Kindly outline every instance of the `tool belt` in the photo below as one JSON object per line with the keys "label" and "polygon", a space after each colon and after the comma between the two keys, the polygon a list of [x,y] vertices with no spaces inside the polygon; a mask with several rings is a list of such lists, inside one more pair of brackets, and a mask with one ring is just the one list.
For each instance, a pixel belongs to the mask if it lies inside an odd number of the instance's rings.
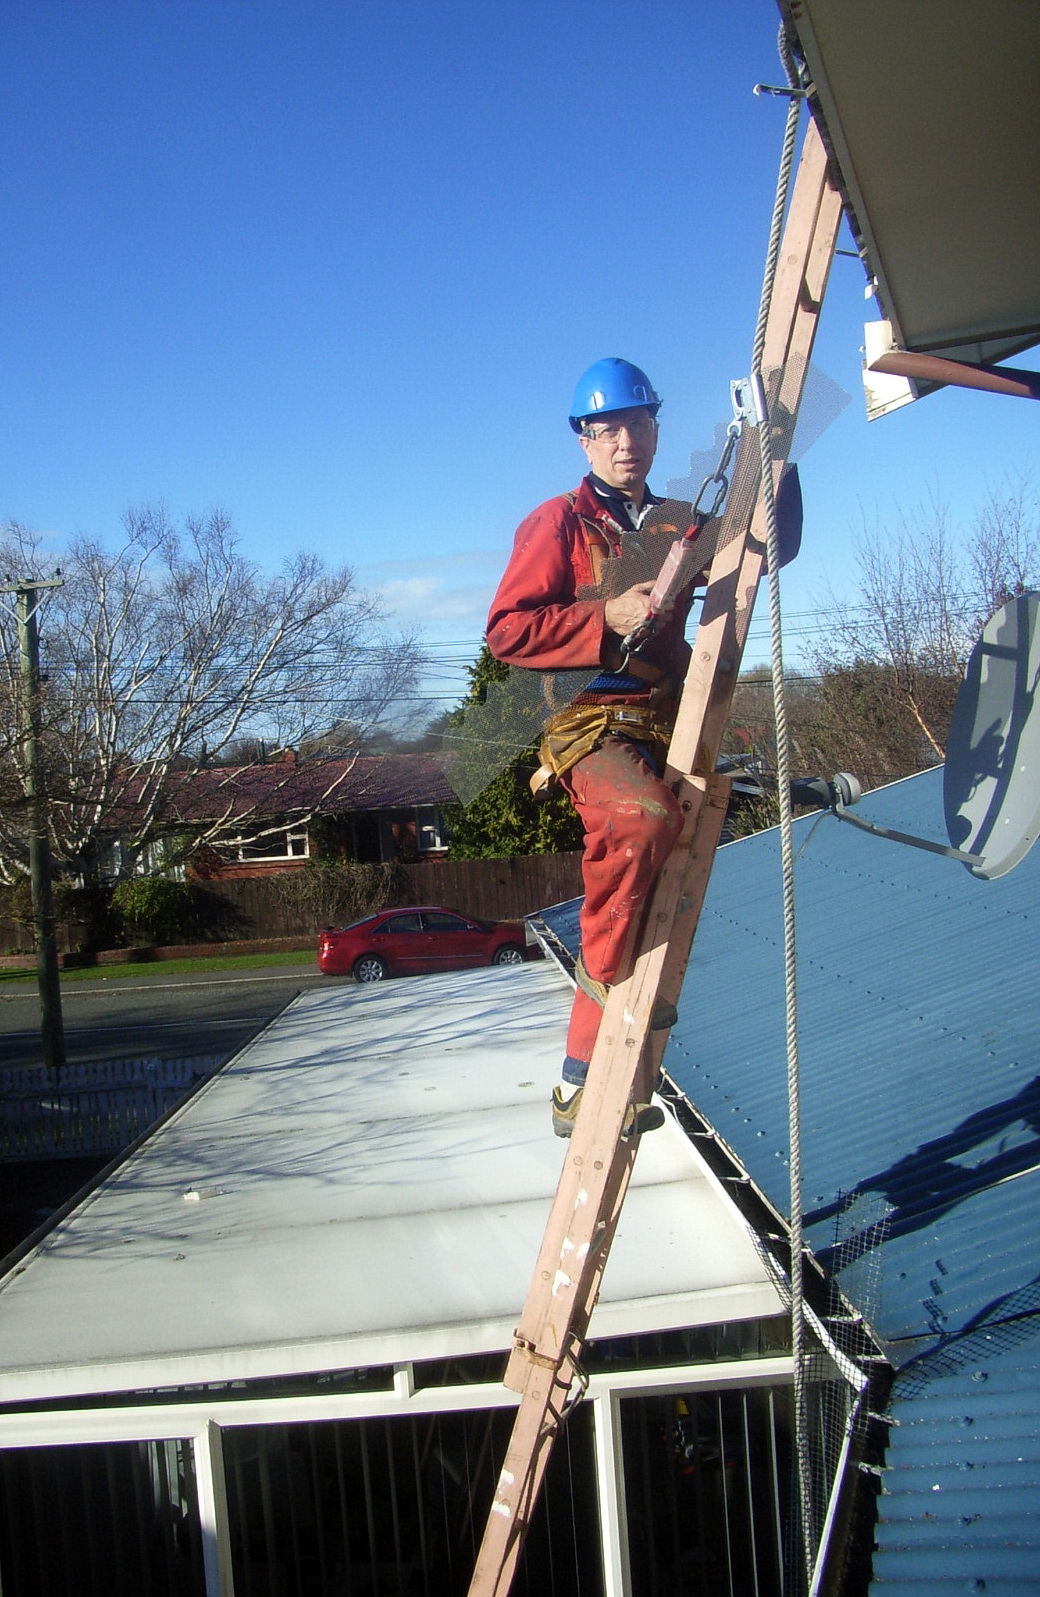
{"label": "tool belt", "polygon": [[535,798],[546,798],[561,776],[600,745],[605,737],[611,735],[624,737],[649,748],[654,757],[664,765],[675,717],[650,706],[617,704],[572,704],[551,717],[545,726],[538,752],[540,765],[529,781]]}

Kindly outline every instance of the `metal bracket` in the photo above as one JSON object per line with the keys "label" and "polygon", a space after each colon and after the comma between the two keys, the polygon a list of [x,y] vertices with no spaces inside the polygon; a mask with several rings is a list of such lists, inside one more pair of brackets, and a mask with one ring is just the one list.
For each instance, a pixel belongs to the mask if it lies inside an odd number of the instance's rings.
{"label": "metal bracket", "polygon": [[730,385],[731,399],[735,421],[740,422],[746,421],[750,426],[758,427],[766,420],[767,411],[764,390],[760,373],[753,371],[749,377],[731,381]]}
{"label": "metal bracket", "polygon": [[839,798],[832,807],[832,812],[839,821],[843,821],[871,834],[876,835],[959,861],[969,866],[985,864],[985,857],[949,846],[944,845],[869,821],[857,815],[850,814]]}
{"label": "metal bracket", "polygon": [[550,1370],[555,1370],[560,1361],[556,1358],[540,1353],[537,1348],[536,1344],[516,1332],[513,1339],[514,1349],[528,1359],[531,1363]]}
{"label": "metal bracket", "polygon": [[769,96],[782,97],[794,100],[802,100],[807,99],[811,91],[810,89],[757,83],[753,87],[752,92],[756,97]]}

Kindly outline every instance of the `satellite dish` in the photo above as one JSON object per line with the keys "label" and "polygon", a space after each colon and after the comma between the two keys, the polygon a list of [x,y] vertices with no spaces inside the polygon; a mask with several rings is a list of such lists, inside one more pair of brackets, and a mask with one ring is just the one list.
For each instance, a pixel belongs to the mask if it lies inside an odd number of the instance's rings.
{"label": "satellite dish", "polygon": [[944,778],[944,810],[950,845],[982,858],[966,866],[976,878],[993,879],[1009,872],[1024,857],[1040,834],[1040,714],[1036,713],[1037,688],[1040,683],[1040,593],[1030,591],[1008,602],[988,621],[969,659],[965,680],[957,696],[948,737]]}
{"label": "satellite dish", "polygon": [[989,619],[969,659],[966,676],[956,698],[948,737],[944,773],[944,810],[949,847],[886,827],[848,812],[862,794],[856,778],[840,773],[829,782],[818,778],[792,784],[792,797],[796,803],[814,804],[864,831],[958,860],[977,878],[990,881],[1007,873],[1024,858],[1040,833],[1040,716],[1035,708],[1040,681],[1040,592],[1027,592],[1008,602]]}

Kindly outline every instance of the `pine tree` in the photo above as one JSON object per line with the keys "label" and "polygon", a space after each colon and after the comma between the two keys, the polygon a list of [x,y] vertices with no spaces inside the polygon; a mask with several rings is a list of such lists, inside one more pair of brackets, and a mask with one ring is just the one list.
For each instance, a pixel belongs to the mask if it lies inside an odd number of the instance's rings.
{"label": "pine tree", "polygon": [[[444,815],[451,835],[449,858],[497,858],[577,850],[583,845],[581,824],[565,793],[558,789],[544,802],[535,801],[528,783],[539,762],[533,747],[511,760],[468,805],[448,806]],[[466,697],[450,717],[445,740],[449,749],[452,728],[462,728],[468,708],[486,703],[489,685],[506,681],[512,668],[494,658],[485,642],[468,673],[470,686]]]}

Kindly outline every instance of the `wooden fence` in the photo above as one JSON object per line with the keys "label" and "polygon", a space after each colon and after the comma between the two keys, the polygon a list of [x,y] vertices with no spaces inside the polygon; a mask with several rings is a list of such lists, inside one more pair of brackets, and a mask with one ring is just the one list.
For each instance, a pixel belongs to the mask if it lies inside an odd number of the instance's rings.
{"label": "wooden fence", "polygon": [[[441,859],[400,866],[402,903],[435,904],[480,918],[516,920],[547,906],[578,896],[582,890],[579,852],[505,858],[450,861]],[[239,913],[242,939],[266,939],[316,935],[323,925],[292,908],[279,893],[272,877],[258,876],[208,881],[206,887],[230,900]],[[29,955],[33,946],[29,930],[8,922],[0,922],[0,948]],[[76,948],[75,928],[58,923],[58,940],[63,952]]]}
{"label": "wooden fence", "polygon": [[[495,920],[520,920],[527,914],[581,894],[580,852],[499,859],[439,860],[398,866],[402,885],[400,903],[435,904],[472,916]],[[323,927],[316,921],[306,922],[281,899],[271,878],[258,877],[210,881],[206,886],[232,901],[243,922],[243,935],[255,938],[315,934]]]}
{"label": "wooden fence", "polygon": [[175,1059],[137,1059],[91,1062],[66,1066],[56,1087],[43,1066],[0,1071],[0,1160],[6,1162],[118,1153],[178,1103],[197,1081],[214,1071],[224,1055]]}
{"label": "wooden fence", "polygon": [[465,914],[490,919],[519,919],[538,910],[575,897],[582,892],[580,852],[506,858],[433,862],[402,867],[411,884],[411,901],[436,903]]}

